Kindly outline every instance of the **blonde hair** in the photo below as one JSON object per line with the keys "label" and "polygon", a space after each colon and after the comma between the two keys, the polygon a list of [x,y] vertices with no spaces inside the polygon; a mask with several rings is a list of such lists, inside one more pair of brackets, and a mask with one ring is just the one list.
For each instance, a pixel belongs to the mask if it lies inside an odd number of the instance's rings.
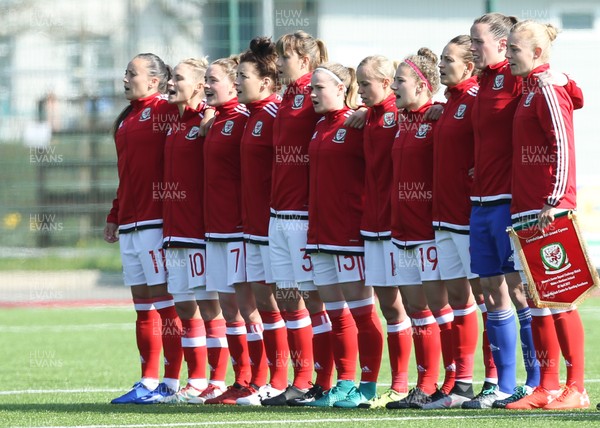
{"label": "blonde hair", "polygon": [[365,58],[359,63],[358,67],[368,67],[369,70],[372,71],[374,77],[382,80],[388,78],[393,81],[396,69],[398,64],[396,64],[383,55],[373,55]]}
{"label": "blonde hair", "polygon": [[405,58],[400,64],[401,67],[408,68],[418,82],[426,82],[430,97],[438,91],[440,83],[440,79],[439,70],[437,66],[438,62],[438,58],[436,54],[428,48],[424,47],[419,49],[416,55],[411,55]]}
{"label": "blonde hair", "polygon": [[198,59],[194,58],[188,58],[181,61],[180,64],[184,64],[192,68],[192,70],[197,81],[203,80],[209,64],[207,57],[203,57]]}
{"label": "blonde hair", "polygon": [[353,68],[344,66],[338,63],[325,63],[316,68],[313,72],[319,72],[320,69],[326,70],[338,77],[338,78],[346,88],[346,92],[344,102],[347,107],[354,109],[358,107],[356,100],[358,91],[357,79],[356,78],[356,72]]}
{"label": "blonde hair", "polygon": [[543,63],[547,62],[550,56],[552,43],[557,37],[559,30],[551,24],[544,24],[531,20],[526,20],[517,23],[512,28],[510,32],[512,33],[523,32],[529,32],[527,38],[531,45],[532,49],[534,49],[538,47],[542,49],[542,53],[540,58]]}
{"label": "blonde hair", "polygon": [[498,13],[487,13],[478,18],[474,20],[473,24],[478,24],[480,23],[489,25],[489,32],[493,34],[495,41],[507,37],[513,25],[518,22],[518,18],[512,16],[508,16]]}
{"label": "blonde hair", "polygon": [[227,76],[231,81],[231,82],[235,82],[236,78],[237,71],[237,67],[239,64],[239,55],[233,55],[227,58],[221,58],[214,61],[210,64],[211,66],[216,65],[220,66],[225,72]]}
{"label": "blonde hair", "polygon": [[309,67],[311,71],[321,64],[328,61],[328,55],[326,47],[323,41],[320,39],[315,38],[309,34],[301,30],[291,33],[289,33],[281,36],[276,43],[276,51],[279,56],[281,56],[290,51],[294,52],[301,57],[309,57]]}

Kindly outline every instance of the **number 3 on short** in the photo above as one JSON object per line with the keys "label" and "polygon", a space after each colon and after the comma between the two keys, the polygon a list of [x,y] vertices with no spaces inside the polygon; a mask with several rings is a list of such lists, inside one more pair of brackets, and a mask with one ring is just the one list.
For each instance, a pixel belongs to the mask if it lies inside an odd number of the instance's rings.
{"label": "number 3 on short", "polygon": [[305,248],[301,248],[300,250],[303,254],[303,260],[302,269],[307,272],[309,272],[313,269],[312,262],[310,255],[306,253],[306,249]]}

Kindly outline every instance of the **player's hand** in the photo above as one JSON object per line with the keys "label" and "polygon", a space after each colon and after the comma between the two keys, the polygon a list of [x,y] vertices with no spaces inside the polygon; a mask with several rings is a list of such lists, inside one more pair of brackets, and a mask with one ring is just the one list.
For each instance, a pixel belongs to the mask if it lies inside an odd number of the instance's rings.
{"label": "player's hand", "polygon": [[207,134],[214,121],[215,114],[215,110],[208,108],[204,110],[204,116],[200,123],[199,135],[203,137],[205,137]]}
{"label": "player's hand", "polygon": [[474,178],[474,167],[470,168],[468,171],[468,175],[470,178]]}
{"label": "player's hand", "polygon": [[545,87],[553,85],[559,86],[563,86],[567,85],[568,81],[567,77],[564,73],[553,71],[550,69],[546,70],[546,71],[536,74],[539,80],[539,87]]}
{"label": "player's hand", "polygon": [[444,110],[444,109],[443,105],[437,104],[430,107],[425,114],[423,118],[424,121],[437,121],[441,116]]}
{"label": "player's hand", "polygon": [[118,241],[119,240],[118,233],[118,225],[114,223],[107,223],[104,229],[104,240],[109,243],[114,243]]}
{"label": "player's hand", "polygon": [[555,218],[555,214],[559,211],[555,208],[546,204],[542,209],[538,215],[538,228],[541,232],[548,227],[553,222]]}
{"label": "player's hand", "polygon": [[363,128],[366,121],[367,111],[368,111],[366,107],[362,107],[357,110],[345,120],[344,125],[350,127],[359,129]]}

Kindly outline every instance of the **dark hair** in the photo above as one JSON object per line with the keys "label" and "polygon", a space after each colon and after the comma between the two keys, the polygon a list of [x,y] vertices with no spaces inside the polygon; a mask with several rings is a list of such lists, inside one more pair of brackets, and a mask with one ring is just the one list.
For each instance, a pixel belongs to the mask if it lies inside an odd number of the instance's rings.
{"label": "dark hair", "polygon": [[[455,37],[448,42],[448,45],[452,44],[462,48],[462,53],[461,58],[464,63],[474,62],[473,54],[470,49],[471,43],[472,43],[470,35],[460,35]],[[479,74],[480,70],[474,68],[472,74],[474,76]]]}
{"label": "dark hair", "polygon": [[518,18],[512,16],[508,16],[498,13],[488,13],[474,20],[473,24],[477,24],[480,23],[489,25],[489,30],[493,35],[495,40],[507,37],[513,25],[518,22]]}
{"label": "dark hair", "polygon": [[250,41],[249,49],[242,53],[239,58],[239,63],[248,62],[254,64],[258,74],[262,78],[269,77],[275,86],[275,91],[279,90],[278,75],[276,64],[277,57],[276,48],[270,37],[256,37]]}
{"label": "dark hair", "polygon": [[[170,66],[166,65],[162,59],[156,55],[151,53],[142,53],[135,56],[132,60],[138,58],[146,60],[146,66],[149,77],[159,77],[158,91],[161,93],[165,93],[167,89],[167,84],[172,76],[172,70]],[[118,116],[113,124],[113,137],[116,136],[117,131],[121,123],[131,111],[133,107],[131,104],[124,108]]]}

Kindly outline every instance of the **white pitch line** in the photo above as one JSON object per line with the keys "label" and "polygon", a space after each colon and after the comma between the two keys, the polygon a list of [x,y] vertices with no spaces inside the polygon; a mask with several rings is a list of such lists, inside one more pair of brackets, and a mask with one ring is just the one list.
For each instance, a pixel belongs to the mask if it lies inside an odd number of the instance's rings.
{"label": "white pitch line", "polygon": [[0,325],[0,333],[15,333],[22,334],[44,332],[60,333],[65,332],[69,332],[86,331],[98,329],[109,330],[127,330],[135,328],[135,323],[100,323],[98,324],[61,325],[41,325],[19,326],[14,326]]}
{"label": "white pitch line", "polygon": [[[600,418],[600,413],[584,412],[539,412],[528,414],[507,412],[506,414],[498,415],[468,415],[446,416],[430,415],[432,416],[407,416],[375,418],[327,418],[303,420],[249,420],[244,422],[258,425],[289,424],[300,425],[309,424],[313,426],[319,423],[337,423],[360,422],[399,421],[446,420],[502,419],[507,418],[541,418],[564,417],[575,417],[585,419],[592,419]],[[79,428],[119,428],[170,427],[201,426],[230,425],[243,423],[243,421],[214,421],[210,422],[194,422],[159,424],[150,424],[146,423],[142,424],[114,425],[97,425],[79,426]],[[73,428],[66,426],[46,426],[44,427],[29,427],[32,428]],[[17,428],[26,428],[24,427],[14,427]]]}

